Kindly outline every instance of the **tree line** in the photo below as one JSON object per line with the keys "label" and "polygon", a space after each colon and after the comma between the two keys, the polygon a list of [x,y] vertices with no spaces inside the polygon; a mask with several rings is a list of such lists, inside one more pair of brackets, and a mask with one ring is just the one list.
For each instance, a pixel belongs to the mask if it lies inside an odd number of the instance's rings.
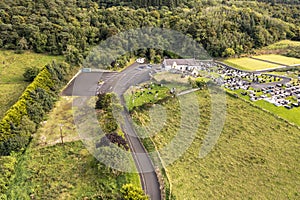
{"label": "tree line", "polygon": [[[41,0],[37,1],[19,0],[14,1],[4,0],[0,2],[0,48],[20,50],[33,50],[40,53],[45,52],[56,55],[65,55],[68,62],[80,63],[90,49],[109,37],[125,30],[148,26],[172,29],[188,35],[203,45],[206,50],[213,56],[225,56],[227,47],[233,49],[235,55],[250,52],[255,48],[261,47],[282,39],[300,39],[300,28],[299,6],[289,5],[272,6],[268,3],[232,1],[218,3],[219,1],[194,1],[189,4],[184,2],[177,7],[170,7],[166,6],[141,8],[134,8],[127,6],[121,6],[101,7],[99,1],[85,0],[72,0],[68,1],[56,0]],[[158,52],[162,57],[166,52]]]}

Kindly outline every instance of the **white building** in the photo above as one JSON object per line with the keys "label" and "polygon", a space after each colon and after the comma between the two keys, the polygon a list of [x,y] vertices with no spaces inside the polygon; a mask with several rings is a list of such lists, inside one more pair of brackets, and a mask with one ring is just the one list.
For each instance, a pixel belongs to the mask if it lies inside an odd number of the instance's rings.
{"label": "white building", "polygon": [[182,71],[187,71],[185,70],[191,71],[195,68],[197,68],[199,67],[199,63],[197,63],[195,59],[164,59],[162,67],[166,70],[174,69]]}

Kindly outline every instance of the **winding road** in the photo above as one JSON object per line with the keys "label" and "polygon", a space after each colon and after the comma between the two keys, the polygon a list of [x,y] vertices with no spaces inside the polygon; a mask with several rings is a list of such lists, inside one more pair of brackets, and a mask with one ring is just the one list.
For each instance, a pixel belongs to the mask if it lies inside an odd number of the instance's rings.
{"label": "winding road", "polygon": [[[132,125],[131,118],[127,109],[126,108],[123,94],[132,86],[142,83],[151,79],[152,74],[156,73],[158,66],[148,67],[145,65],[141,66],[135,63],[120,72],[110,72],[98,70],[78,73],[76,77],[72,79],[66,88],[62,91],[62,96],[94,96],[98,93],[114,92],[120,98],[120,102],[124,108],[122,112],[124,122],[121,126],[127,140],[138,171],[139,173],[143,189],[148,196],[153,200],[161,200],[161,192],[160,187],[153,163]],[[99,80],[103,82],[101,85],[98,84]]]}

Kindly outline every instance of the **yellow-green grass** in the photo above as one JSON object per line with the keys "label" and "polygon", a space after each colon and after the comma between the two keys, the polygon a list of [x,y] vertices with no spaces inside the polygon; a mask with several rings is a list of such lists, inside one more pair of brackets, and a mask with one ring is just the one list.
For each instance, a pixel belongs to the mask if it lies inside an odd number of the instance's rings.
{"label": "yellow-green grass", "polygon": [[22,54],[17,54],[13,51],[5,50],[0,50],[0,119],[5,113],[9,107],[15,103],[24,90],[29,83],[24,81],[23,74],[26,67],[31,67],[33,66],[41,68],[48,63],[52,63],[52,60],[63,61],[64,58],[61,56],[53,56],[42,54],[38,54],[28,51],[27,51]]}
{"label": "yellow-green grass", "polygon": [[270,54],[269,55],[265,55],[255,56],[252,57],[264,60],[278,63],[284,65],[291,65],[300,64],[300,59],[291,57],[284,56],[280,55]]}
{"label": "yellow-green grass", "polygon": [[72,105],[73,101],[73,97],[61,97],[61,99],[57,102],[56,103],[54,107],[47,117],[47,120],[43,122],[43,123],[42,127],[38,130],[35,137],[36,137],[36,141],[38,146],[42,147],[46,145],[53,145],[59,143],[61,143],[60,130],[60,125],[63,125],[62,129],[63,139],[66,142],[76,141],[80,140],[80,139],[77,132],[76,131],[76,127],[74,123]]}
{"label": "yellow-green grass", "polygon": [[278,67],[278,65],[266,62],[253,59],[244,57],[246,58],[232,58],[224,60],[223,62],[231,66],[239,69],[252,71],[261,70],[270,69]]}
{"label": "yellow-green grass", "polygon": [[8,199],[51,199],[55,200],[68,199],[116,199],[120,193],[119,191],[123,184],[130,183],[140,187],[139,178],[137,174],[122,173],[118,175],[112,173],[108,168],[97,161],[85,148],[81,141],[73,142],[40,148],[29,147],[25,154],[21,157],[16,169],[15,177],[10,187],[7,192]]}
{"label": "yellow-green grass", "polygon": [[[24,154],[19,156],[19,162],[16,168],[15,178],[7,191],[8,199],[66,199],[116,199],[120,193],[119,191],[123,184],[130,183],[137,187],[141,188],[140,180],[137,173],[115,173],[110,169],[96,160],[89,152],[78,138],[73,120],[72,109],[72,99],[64,97],[56,103],[55,107],[48,115],[47,121],[35,134],[31,143]],[[64,145],[61,144],[60,135],[59,124],[63,124]]]}
{"label": "yellow-green grass", "polygon": [[28,84],[22,83],[13,83],[9,84],[0,84],[0,118],[2,118],[7,110],[14,104],[25,89],[27,85]]}
{"label": "yellow-green grass", "polygon": [[[239,99],[227,96],[227,108],[225,125],[219,139],[211,152],[204,158],[199,158],[200,148],[206,135],[210,121],[211,104],[210,103],[210,96],[207,91],[198,91],[197,98],[193,101],[198,101],[201,117],[199,121],[199,129],[193,142],[184,154],[172,164],[167,167],[168,172],[172,186],[172,191],[178,199],[288,199],[295,199],[299,198],[300,192],[300,188],[295,186],[300,184],[300,171],[299,158],[300,150],[299,145],[300,133],[299,129]],[[165,122],[163,128],[151,138],[160,149],[170,143],[176,134],[179,127],[181,115],[179,106],[173,98],[169,102],[164,105],[169,117]],[[133,117],[137,120],[140,118],[146,119],[150,114],[146,111],[135,112]]]}
{"label": "yellow-green grass", "polygon": [[262,48],[262,49],[269,50],[287,49],[291,47],[300,47],[300,43],[299,41],[283,40],[275,43]]}
{"label": "yellow-green grass", "polygon": [[31,67],[35,66],[40,68],[47,64],[52,62],[52,60],[63,61],[64,58],[61,56],[52,56],[43,54],[39,54],[28,51],[25,52],[21,54],[17,54],[12,51],[4,50],[0,50],[0,74],[1,80],[0,78],[0,83],[8,83],[23,82],[24,80],[23,76],[22,76],[26,67]]}

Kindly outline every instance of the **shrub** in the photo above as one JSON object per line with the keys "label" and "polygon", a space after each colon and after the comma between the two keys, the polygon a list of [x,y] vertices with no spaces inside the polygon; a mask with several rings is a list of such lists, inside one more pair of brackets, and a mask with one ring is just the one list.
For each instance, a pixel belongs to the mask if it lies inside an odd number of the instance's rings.
{"label": "shrub", "polygon": [[147,200],[148,198],[140,188],[138,188],[131,184],[126,184],[122,186],[121,190],[122,198],[125,200]]}
{"label": "shrub", "polygon": [[0,158],[0,199],[6,199],[5,190],[6,192],[9,183],[13,177],[15,169],[15,165],[17,161],[15,157],[11,156],[3,156],[1,157]]}
{"label": "shrub", "polygon": [[37,75],[39,74],[40,70],[39,68],[35,67],[30,67],[26,68],[24,73],[23,76],[25,80],[25,81],[32,82]]}

